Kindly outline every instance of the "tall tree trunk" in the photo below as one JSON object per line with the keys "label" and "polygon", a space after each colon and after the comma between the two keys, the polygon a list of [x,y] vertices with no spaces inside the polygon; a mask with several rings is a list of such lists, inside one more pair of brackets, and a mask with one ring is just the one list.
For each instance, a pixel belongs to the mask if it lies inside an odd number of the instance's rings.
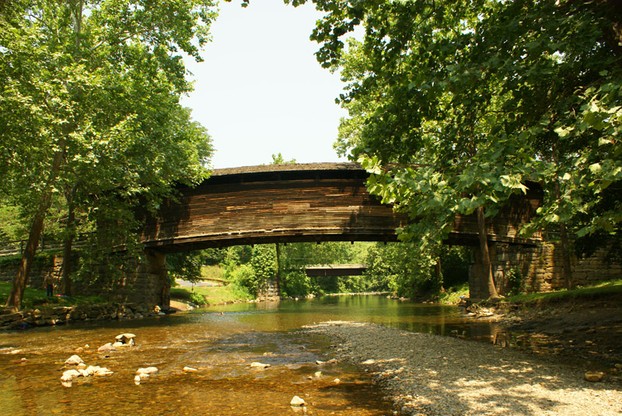
{"label": "tall tree trunk", "polygon": [[477,210],[478,236],[482,258],[482,274],[480,277],[481,281],[487,283],[483,287],[487,288],[487,297],[492,298],[498,298],[499,296],[495,285],[490,256],[488,242],[488,236],[486,226],[485,212],[483,207],[478,207]]}
{"label": "tall tree trunk", "polygon": [[[570,250],[570,243],[568,235],[567,227],[564,223],[560,223],[560,247],[562,258],[562,277],[565,285],[568,290],[574,288],[572,273],[571,259]],[[561,199],[561,190],[559,180],[555,181],[555,188],[556,198],[559,202]]]}
{"label": "tall tree trunk", "polygon": [[563,279],[567,289],[574,289],[574,281],[573,277],[572,270],[570,247],[570,242],[565,224],[560,224],[560,248],[562,252]]}
{"label": "tall tree trunk", "polygon": [[[561,222],[560,225],[560,248],[562,256],[562,278],[567,289],[572,289],[574,286],[572,273],[571,256],[571,246],[567,228],[565,223]],[[562,206],[562,190],[558,172],[554,185],[555,197],[559,205]],[[557,167],[559,167],[559,163],[558,146],[554,145],[553,152],[554,161]]]}
{"label": "tall tree trunk", "polygon": [[276,290],[279,297],[281,297],[281,259],[280,261],[281,255],[281,248],[279,243],[275,243],[276,249],[276,265],[277,267],[275,280]]}
{"label": "tall tree trunk", "polygon": [[442,262],[440,256],[439,257],[435,265],[435,275],[436,285],[435,290],[436,290],[440,293],[446,292],[443,286],[444,282],[443,281]]}
{"label": "tall tree trunk", "polygon": [[67,295],[71,295],[72,291],[71,280],[70,276],[72,271],[72,247],[75,236],[75,221],[74,198],[76,187],[76,185],[66,192],[66,198],[68,210],[68,214],[66,228],[63,250],[63,261],[61,281],[61,293]]}
{"label": "tall tree trunk", "polygon": [[43,231],[44,221],[52,201],[52,189],[60,170],[65,151],[66,141],[62,139],[58,143],[59,150],[55,153],[49,175],[46,188],[41,196],[39,203],[32,222],[26,247],[23,253],[17,273],[14,279],[11,291],[5,305],[15,311],[20,309],[23,298],[24,291],[26,287],[32,263]]}

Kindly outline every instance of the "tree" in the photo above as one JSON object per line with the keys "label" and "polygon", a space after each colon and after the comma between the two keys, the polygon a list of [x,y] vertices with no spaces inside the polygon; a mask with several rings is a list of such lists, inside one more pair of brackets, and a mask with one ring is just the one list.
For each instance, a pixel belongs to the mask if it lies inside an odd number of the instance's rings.
{"label": "tree", "polygon": [[173,181],[196,182],[206,175],[204,164],[210,152],[208,137],[203,128],[190,121],[190,113],[179,105],[179,97],[192,88],[186,78],[181,52],[200,60],[199,49],[207,40],[209,25],[215,16],[211,0],[194,0],[158,2],[105,0],[99,1],[74,0],[66,2],[39,1],[29,2],[16,0],[2,3],[0,17],[0,75],[4,81],[0,102],[0,122],[4,127],[0,133],[0,174],[14,200],[30,217],[29,237],[7,306],[19,308],[33,258],[51,203],[65,192],[70,198],[66,203],[74,209],[81,203],[90,218],[96,218],[112,199],[135,205],[140,200],[152,209],[157,208],[158,201],[170,192]]}
{"label": "tree", "polygon": [[277,154],[273,154],[272,156],[272,160],[271,165],[296,164],[296,160],[294,159],[287,161],[280,152]]}
{"label": "tree", "polygon": [[[479,226],[479,243],[483,254],[487,252],[486,222],[513,193],[524,191],[526,179],[542,182],[546,196],[536,227],[553,227],[560,231],[563,250],[567,253],[570,235],[583,235],[602,230],[617,234],[620,225],[619,202],[605,212],[598,212],[586,223],[582,215],[598,204],[608,187],[622,179],[621,145],[618,139],[622,110],[620,26],[621,6],[615,1],[580,2],[523,0],[510,2],[487,0],[432,1],[314,0],[317,8],[326,13],[311,36],[322,45],[316,56],[323,66],[341,71],[347,86],[339,101],[350,114],[340,125],[337,150],[360,162],[372,173],[368,189],[407,213],[413,222],[400,233],[404,240],[417,241],[420,252],[432,262],[439,245],[448,234],[455,215],[477,214]],[[480,277],[487,283],[488,296],[497,296],[488,256],[484,255],[484,274]],[[364,40],[344,42],[343,37],[361,24],[365,29]],[[307,2],[291,0],[294,5]]]}

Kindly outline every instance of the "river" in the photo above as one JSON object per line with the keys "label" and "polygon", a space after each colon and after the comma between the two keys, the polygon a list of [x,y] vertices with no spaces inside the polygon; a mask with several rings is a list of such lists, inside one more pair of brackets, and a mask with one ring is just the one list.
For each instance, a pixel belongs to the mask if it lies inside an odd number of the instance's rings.
{"label": "river", "polygon": [[[310,300],[228,305],[142,320],[85,323],[0,333],[0,405],[3,415],[107,415],[116,414],[139,415],[283,415],[303,413],[303,409],[291,408],[290,401],[295,394],[311,405],[313,415],[392,415],[391,404],[385,401],[374,388],[367,374],[345,363],[325,363],[331,340],[308,334],[300,330],[303,326],[331,320],[370,322],[408,330],[444,335],[457,335],[475,339],[490,339],[491,324],[467,321],[456,307],[408,303],[377,296],[341,296]],[[74,354],[79,355],[87,364],[109,368],[114,373],[106,376],[78,377],[69,388],[62,385],[60,379],[66,367],[64,361]],[[113,341],[121,333],[135,333],[136,345],[105,353],[98,352],[98,347]],[[159,371],[137,384],[135,380],[136,369],[155,366]],[[250,367],[254,361],[271,366],[262,369]],[[197,371],[184,371],[185,366]]]}

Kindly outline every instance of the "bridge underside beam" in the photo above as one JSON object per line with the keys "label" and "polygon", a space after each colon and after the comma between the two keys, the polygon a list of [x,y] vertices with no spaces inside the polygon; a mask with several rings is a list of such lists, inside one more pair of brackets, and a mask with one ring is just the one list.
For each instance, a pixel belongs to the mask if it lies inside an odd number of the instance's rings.
{"label": "bridge underside beam", "polygon": [[263,232],[240,234],[231,234],[219,236],[202,236],[195,238],[187,238],[165,239],[146,243],[147,248],[169,253],[186,251],[199,250],[209,248],[220,248],[238,245],[247,245],[300,243],[345,242],[394,242],[398,241],[397,236],[394,230],[365,234],[359,233],[323,234],[316,231],[308,233],[300,233],[299,230],[295,233]]}

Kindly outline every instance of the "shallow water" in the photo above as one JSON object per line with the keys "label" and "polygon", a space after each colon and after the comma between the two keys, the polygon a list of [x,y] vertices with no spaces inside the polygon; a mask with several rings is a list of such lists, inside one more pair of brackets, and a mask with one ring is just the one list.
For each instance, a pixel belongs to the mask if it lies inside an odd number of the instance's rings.
{"label": "shallow water", "polygon": [[[297,394],[307,402],[306,415],[392,415],[391,407],[372,386],[368,375],[344,363],[316,365],[317,360],[327,361],[330,340],[298,331],[302,326],[332,320],[371,322],[419,332],[489,339],[494,327],[465,320],[456,307],[405,303],[376,296],[325,297],[310,301],[230,305],[150,319],[120,322],[100,322],[0,333],[0,400],[3,415],[91,414],[180,415],[274,415],[303,414],[303,410],[290,407],[290,399]],[[66,358],[76,353],[89,365],[105,366],[115,373],[109,376],[78,378],[68,388],[60,383]],[[136,346],[107,353],[98,353],[97,348],[125,332],[136,333]],[[136,385],[134,380],[136,369],[155,365],[160,371]],[[271,365],[266,369],[250,368],[252,361]],[[191,373],[183,372],[185,365],[198,370]]]}

